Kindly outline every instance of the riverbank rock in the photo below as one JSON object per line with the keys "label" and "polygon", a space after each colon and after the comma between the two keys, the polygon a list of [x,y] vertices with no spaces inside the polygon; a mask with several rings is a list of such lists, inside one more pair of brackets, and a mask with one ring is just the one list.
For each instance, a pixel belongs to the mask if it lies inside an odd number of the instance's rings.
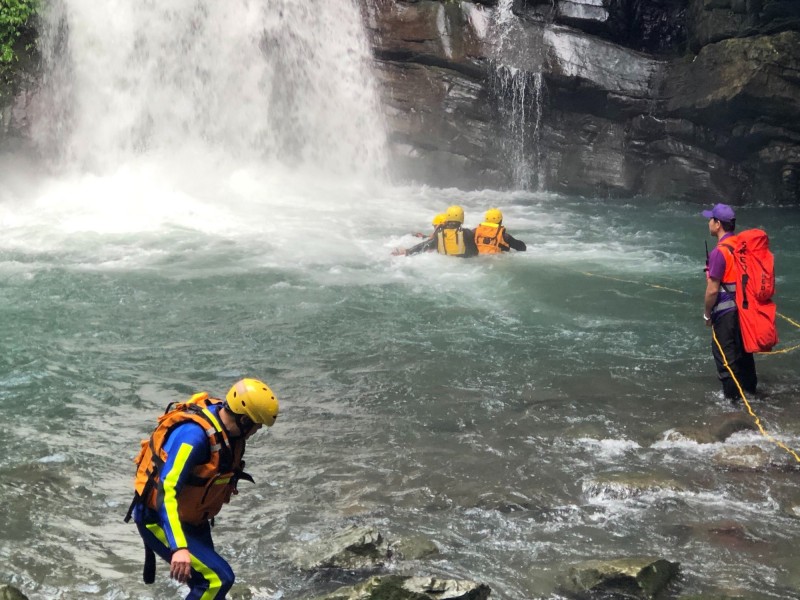
{"label": "riverbank rock", "polygon": [[491,590],[488,586],[465,580],[454,580],[429,577],[382,576],[371,578],[364,582],[352,586],[340,588],[334,592],[313,600],[487,600],[490,596]]}
{"label": "riverbank rock", "polygon": [[16,588],[12,586],[3,583],[0,587],[0,600],[28,600],[27,596],[26,596],[20,591]]}
{"label": "riverbank rock", "polygon": [[625,598],[647,600],[653,598],[667,586],[679,572],[679,563],[651,557],[630,557],[611,560],[592,560],[571,567],[560,581],[561,591],[570,597],[580,599],[595,597],[600,594],[617,594]]}

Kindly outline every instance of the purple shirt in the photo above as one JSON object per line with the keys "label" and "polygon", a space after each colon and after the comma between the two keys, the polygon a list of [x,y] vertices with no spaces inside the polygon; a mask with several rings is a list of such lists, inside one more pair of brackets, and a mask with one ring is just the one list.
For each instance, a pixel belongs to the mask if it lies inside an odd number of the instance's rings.
{"label": "purple shirt", "polygon": [[[724,284],[735,284],[735,281],[723,281],[727,263],[728,250],[721,248],[720,244],[728,238],[734,235],[733,233],[726,233],[719,241],[716,247],[709,253],[708,268],[708,277],[717,280]],[[731,300],[735,300],[735,293],[729,293],[720,288],[716,303],[717,304]],[[735,307],[731,307],[712,314],[715,318],[722,315],[735,310]]]}

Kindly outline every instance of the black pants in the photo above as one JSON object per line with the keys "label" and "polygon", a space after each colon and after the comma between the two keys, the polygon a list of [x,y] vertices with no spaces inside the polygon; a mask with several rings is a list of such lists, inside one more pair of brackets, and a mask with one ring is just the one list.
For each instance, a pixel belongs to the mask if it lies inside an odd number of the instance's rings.
{"label": "black pants", "polygon": [[712,352],[725,397],[733,399],[740,398],[740,393],[726,365],[726,361],[745,393],[754,394],[757,386],[757,377],[753,355],[744,351],[737,310],[734,310],[717,318],[712,326],[716,342],[712,336]]}

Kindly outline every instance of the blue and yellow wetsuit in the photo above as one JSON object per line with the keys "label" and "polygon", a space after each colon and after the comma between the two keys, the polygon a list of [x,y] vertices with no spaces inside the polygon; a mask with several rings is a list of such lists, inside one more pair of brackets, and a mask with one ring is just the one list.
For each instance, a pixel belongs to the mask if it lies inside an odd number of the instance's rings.
{"label": "blue and yellow wetsuit", "polygon": [[[167,457],[160,471],[157,510],[142,503],[135,505],[133,516],[145,545],[169,563],[174,551],[185,547],[190,552],[192,573],[187,585],[191,588],[186,600],[203,600],[224,599],[234,582],[234,574],[230,566],[214,549],[209,519],[196,524],[182,522],[179,517],[179,497],[183,488],[193,480],[195,468],[209,462],[211,451],[211,443],[207,434],[198,423],[189,421],[178,425],[169,434],[163,446]],[[209,405],[208,409],[217,419],[222,403]]]}

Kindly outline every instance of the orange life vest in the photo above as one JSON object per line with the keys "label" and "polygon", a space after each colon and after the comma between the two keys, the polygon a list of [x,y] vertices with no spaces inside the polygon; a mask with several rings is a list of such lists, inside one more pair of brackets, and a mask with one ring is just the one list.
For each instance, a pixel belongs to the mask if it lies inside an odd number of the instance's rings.
{"label": "orange life vest", "polygon": [[479,254],[494,254],[504,252],[503,248],[508,250],[509,246],[504,240],[504,236],[505,228],[499,224],[483,222],[475,229],[475,241]]}
{"label": "orange life vest", "polygon": [[163,486],[159,473],[167,458],[163,445],[174,428],[189,421],[201,426],[208,437],[210,451],[208,461],[194,468],[191,476],[177,495],[179,519],[183,522],[197,525],[212,518],[220,511],[223,504],[229,502],[239,478],[253,479],[242,471],[243,465],[244,439],[232,444],[219,420],[208,407],[221,402],[209,397],[208,393],[203,392],[194,395],[188,402],[169,405],[165,413],[158,420],[158,424],[149,439],[142,440],[140,452],[134,460],[137,465],[135,484],[136,496],[133,503],[140,502],[153,509],[158,509],[163,502]]}

